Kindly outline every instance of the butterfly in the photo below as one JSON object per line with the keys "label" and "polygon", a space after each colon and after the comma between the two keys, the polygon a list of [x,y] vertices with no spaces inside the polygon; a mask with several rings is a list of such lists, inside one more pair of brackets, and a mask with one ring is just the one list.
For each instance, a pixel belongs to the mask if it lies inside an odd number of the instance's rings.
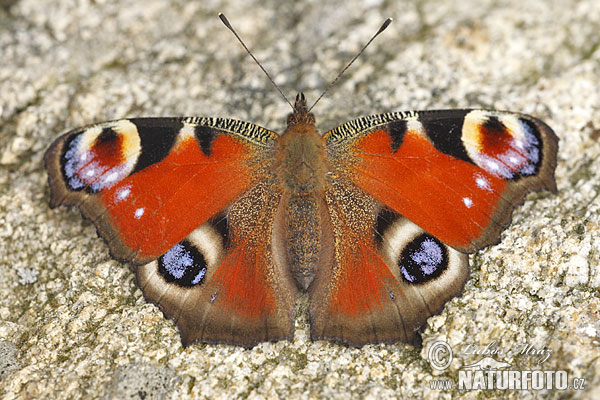
{"label": "butterfly", "polygon": [[559,139],[542,120],[518,113],[480,110],[457,110],[393,112],[356,119],[320,135],[315,128],[315,116],[307,111],[305,96],[299,93],[282,136],[251,123],[222,118],[140,118],[101,123],[70,131],[55,141],[45,154],[53,208],[61,204],[77,206],[106,242],[113,257],[137,264],[137,282],[147,300],[158,305],[178,325],[184,345],[194,342],[228,343],[251,347],[260,342],[293,338],[295,303],[300,291],[308,291],[311,338],[333,340],[356,346],[380,342],[413,341],[417,331],[431,315],[440,312],[445,302],[460,293],[468,276],[468,254],[498,242],[500,233],[510,221],[513,208],[530,192],[545,189],[556,192],[554,174]]}
{"label": "butterfly", "polygon": [[308,293],[311,340],[327,339],[358,347],[370,343],[415,342],[419,328],[462,290],[468,276],[468,254],[497,243],[515,208],[530,191],[557,191],[554,176],[559,141],[551,128],[539,119],[519,113],[473,109],[391,112],[355,119],[320,135],[303,93],[299,93],[282,135],[248,122],[213,117],[163,118],[133,118],[95,124],[67,132],[52,144],[45,155],[52,206],[74,205],[95,225],[114,258],[136,264],[137,282],[147,300],[157,305],[178,326],[184,346],[195,342],[236,344],[250,348],[263,341],[293,340],[296,301],[302,292]]}

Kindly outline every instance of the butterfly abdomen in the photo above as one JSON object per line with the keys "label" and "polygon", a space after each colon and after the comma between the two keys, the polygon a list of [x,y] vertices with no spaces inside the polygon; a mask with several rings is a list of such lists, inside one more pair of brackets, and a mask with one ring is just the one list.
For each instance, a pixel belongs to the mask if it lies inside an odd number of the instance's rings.
{"label": "butterfly abdomen", "polygon": [[323,198],[323,187],[327,169],[325,152],[320,137],[313,124],[307,123],[291,124],[281,138],[278,171],[284,194],[281,205],[283,218],[281,222],[285,237],[287,260],[291,272],[300,288],[306,289],[312,281],[318,265],[322,264],[321,257],[323,222],[324,211]]}
{"label": "butterfly abdomen", "polygon": [[320,204],[316,196],[308,195],[294,195],[285,203],[285,222],[287,234],[288,263],[295,280],[300,288],[307,289],[314,277],[319,261],[319,257],[321,245],[320,234],[322,229],[320,218]]}

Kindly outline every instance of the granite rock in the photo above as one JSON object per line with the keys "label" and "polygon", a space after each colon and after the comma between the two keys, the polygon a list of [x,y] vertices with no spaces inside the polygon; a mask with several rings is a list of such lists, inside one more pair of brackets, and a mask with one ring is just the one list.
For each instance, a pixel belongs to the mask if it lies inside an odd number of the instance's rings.
{"label": "granite rock", "polygon": [[[1,378],[0,398],[94,399],[129,393],[143,399],[131,382],[149,387],[156,398],[391,398],[560,397],[593,398],[600,393],[600,90],[600,5],[599,1],[491,0],[386,2],[381,0],[316,2],[147,0],[124,2],[113,0],[2,0],[0,8],[0,340],[12,353],[0,349]],[[215,15],[224,12],[289,98],[302,91],[313,100],[388,16],[395,20],[315,108],[318,129],[325,131],[352,118],[386,111],[462,107],[480,107],[520,111],[540,117],[552,126],[561,139],[556,174],[559,194],[535,193],[517,210],[500,243],[471,256],[471,276],[462,296],[450,301],[440,315],[430,318],[422,333],[423,346],[371,345],[358,349],[309,340],[305,298],[301,301],[294,342],[263,343],[250,350],[224,345],[193,345],[183,349],[176,327],[154,305],[146,304],[135,284],[132,266],[112,260],[93,226],[72,209],[49,210],[47,180],[42,160],[45,149],[64,130],[98,121],[137,116],[207,115],[233,117],[282,131],[289,108]],[[571,378],[585,378],[585,390],[490,391],[439,390],[430,385],[445,380],[456,384],[460,367],[477,361],[495,348],[494,358],[508,363],[516,370],[563,370]],[[429,364],[429,348],[441,340],[451,345],[454,357],[448,369],[439,372]]]}

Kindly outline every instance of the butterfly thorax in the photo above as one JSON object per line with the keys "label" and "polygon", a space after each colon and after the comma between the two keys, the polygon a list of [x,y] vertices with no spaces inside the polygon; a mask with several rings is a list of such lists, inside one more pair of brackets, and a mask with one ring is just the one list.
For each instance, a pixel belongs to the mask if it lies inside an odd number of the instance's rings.
{"label": "butterfly thorax", "polygon": [[315,118],[307,110],[304,96],[300,94],[297,98],[293,113],[288,116],[288,125],[279,142],[278,173],[283,193],[280,205],[281,225],[287,245],[287,261],[299,287],[306,289],[312,281],[317,266],[322,264],[323,231],[326,208],[323,202],[324,184],[328,169],[325,151],[321,137],[315,128]]}
{"label": "butterfly thorax", "polygon": [[283,184],[291,193],[307,195],[311,193],[320,192],[327,172],[326,154],[321,137],[315,127],[315,119],[313,114],[308,112],[306,106],[306,101],[303,94],[299,94],[296,99],[294,110],[287,118],[287,128],[281,137],[278,157],[279,169],[279,174]]}

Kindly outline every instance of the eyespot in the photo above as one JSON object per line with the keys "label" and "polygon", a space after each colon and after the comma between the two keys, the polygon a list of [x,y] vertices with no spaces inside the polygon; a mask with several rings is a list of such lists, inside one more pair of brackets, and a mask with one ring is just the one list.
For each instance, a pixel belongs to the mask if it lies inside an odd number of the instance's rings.
{"label": "eyespot", "polygon": [[96,192],[113,186],[130,174],[133,170],[141,151],[140,140],[136,125],[126,119],[105,125],[96,125],[86,129],[70,138],[65,144],[65,148],[61,160],[62,171],[67,185],[71,190],[86,190],[92,192]]}
{"label": "eyespot", "polygon": [[219,216],[202,225],[189,234],[185,239],[174,245],[171,249],[154,261],[142,267],[141,275],[152,273],[162,277],[161,284],[173,284],[183,288],[190,288],[201,284],[211,275],[222,260],[224,250],[229,244],[229,235],[228,220],[226,215]]}
{"label": "eyespot", "polygon": [[185,287],[191,287],[202,283],[206,275],[208,266],[204,255],[193,245],[189,241],[185,240],[174,246],[166,253],[158,258],[158,271],[167,282],[176,284]]}
{"label": "eyespot", "polygon": [[400,255],[398,262],[402,278],[406,281],[412,284],[422,284],[438,277],[448,268],[448,252],[445,245],[433,236],[424,233],[417,236],[405,246]]}
{"label": "eyespot", "polygon": [[523,117],[508,113],[478,110],[473,110],[466,115],[464,120],[461,139],[470,158],[480,167],[489,173],[505,179],[514,179],[537,174],[538,169],[541,165],[541,141],[539,137],[539,131],[534,122]]}

